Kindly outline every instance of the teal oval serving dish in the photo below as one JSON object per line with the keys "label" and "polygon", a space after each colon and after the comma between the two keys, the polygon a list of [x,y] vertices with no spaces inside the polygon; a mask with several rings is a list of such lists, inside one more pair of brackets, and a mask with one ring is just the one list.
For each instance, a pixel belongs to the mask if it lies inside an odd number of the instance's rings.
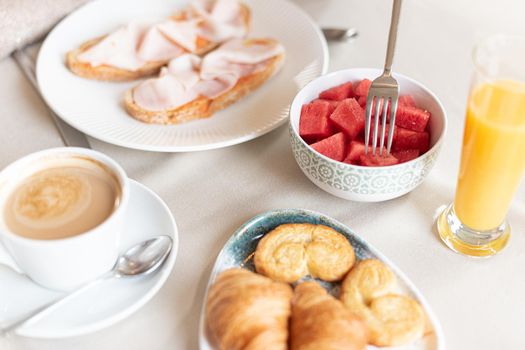
{"label": "teal oval serving dish", "polygon": [[[254,271],[253,255],[260,239],[266,234],[281,224],[290,223],[302,223],[321,224],[332,228],[345,236],[353,247],[358,260],[373,258],[381,260],[396,274],[400,293],[411,296],[421,304],[427,316],[427,325],[425,335],[417,341],[405,346],[395,347],[396,350],[440,350],[445,349],[445,342],[441,326],[430,306],[423,296],[405,274],[381,253],[349,228],[343,224],[328,216],[313,211],[301,209],[277,209],[257,215],[246,222],[230,237],[217,257],[209,279],[201,313],[199,329],[199,345],[201,350],[215,350],[208,341],[205,330],[205,302],[207,298],[207,292],[210,286],[221,272],[230,268],[241,267]],[[339,282],[326,282],[315,279],[321,284],[333,295],[337,297],[339,293]],[[368,349],[377,349],[373,345]],[[309,276],[303,279],[311,279]]]}

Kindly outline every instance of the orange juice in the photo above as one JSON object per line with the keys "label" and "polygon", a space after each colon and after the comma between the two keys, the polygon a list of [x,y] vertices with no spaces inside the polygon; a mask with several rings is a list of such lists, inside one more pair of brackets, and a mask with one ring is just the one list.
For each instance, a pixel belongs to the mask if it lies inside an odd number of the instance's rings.
{"label": "orange juice", "polygon": [[525,169],[525,83],[509,80],[500,80],[492,83],[484,83],[472,89],[468,104],[462,151],[461,163],[454,205],[455,212],[462,223],[473,229],[481,231],[494,229],[503,223],[511,201]]}

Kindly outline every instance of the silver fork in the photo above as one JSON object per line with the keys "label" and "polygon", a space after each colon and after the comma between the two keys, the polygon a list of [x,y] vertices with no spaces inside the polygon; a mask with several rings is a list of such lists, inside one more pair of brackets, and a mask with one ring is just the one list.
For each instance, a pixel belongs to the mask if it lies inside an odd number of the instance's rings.
{"label": "silver fork", "polygon": [[[392,15],[385,64],[383,74],[372,82],[367,97],[365,127],[365,155],[368,151],[370,134],[370,128],[372,120],[372,116],[374,116],[374,122],[372,140],[372,154],[375,155],[376,153],[380,108],[382,107],[381,133],[379,150],[379,154],[383,155],[386,124],[388,110],[390,110],[390,120],[387,144],[387,154],[390,153],[392,144],[399,91],[399,87],[397,82],[391,75],[391,69],[395,48],[399,18],[402,0],[393,0]],[[375,100],[375,113],[372,115],[374,104]]]}

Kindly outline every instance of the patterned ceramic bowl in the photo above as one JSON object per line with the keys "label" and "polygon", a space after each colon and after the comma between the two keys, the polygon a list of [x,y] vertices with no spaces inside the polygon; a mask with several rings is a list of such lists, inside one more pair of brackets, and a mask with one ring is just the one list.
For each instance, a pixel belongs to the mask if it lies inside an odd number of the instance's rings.
{"label": "patterned ceramic bowl", "polygon": [[334,86],[350,81],[357,81],[365,78],[372,79],[383,73],[377,69],[353,68],[331,73],[317,78],[304,87],[294,98],[290,111],[290,126],[291,144],[294,156],[300,168],[309,179],[320,188],[336,196],[350,200],[368,202],[375,202],[389,200],[403,195],[409,192],[419,185],[432,168],[438,155],[446,130],[446,113],[439,99],[428,89],[420,83],[400,74],[394,74],[400,86],[400,94],[409,94],[413,96],[418,105],[430,111],[432,115],[429,123],[431,137],[430,142],[431,146],[430,150],[416,159],[408,162],[396,165],[383,167],[366,167],[348,164],[333,160],[313,150],[299,135],[299,123],[301,106],[318,97],[320,92]]}

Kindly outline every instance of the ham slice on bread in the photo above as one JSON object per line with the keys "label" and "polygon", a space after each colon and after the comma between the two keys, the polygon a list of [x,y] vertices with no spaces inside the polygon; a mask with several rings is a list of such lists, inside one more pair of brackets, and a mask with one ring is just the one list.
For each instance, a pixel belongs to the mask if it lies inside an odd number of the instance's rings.
{"label": "ham slice on bread", "polygon": [[231,39],[203,58],[192,54],[183,55],[170,61],[167,67],[162,68],[159,77],[146,80],[125,93],[124,105],[128,113],[135,118],[144,122],[162,124],[175,124],[197,119],[209,117],[215,112],[225,108],[256,89],[276,73],[277,73],[284,63],[284,49],[280,43],[273,39],[265,38],[261,39]]}
{"label": "ham slice on bread", "polygon": [[190,4],[187,8],[168,19],[158,23],[148,25],[137,23],[130,23],[107,35],[87,41],[78,48],[67,53],[66,64],[72,72],[80,76],[91,79],[115,81],[132,80],[157,73],[161,67],[165,65],[172,59],[188,53],[200,55],[207,53],[226,40],[245,37],[249,29],[250,17],[249,9],[237,0],[198,0]]}

